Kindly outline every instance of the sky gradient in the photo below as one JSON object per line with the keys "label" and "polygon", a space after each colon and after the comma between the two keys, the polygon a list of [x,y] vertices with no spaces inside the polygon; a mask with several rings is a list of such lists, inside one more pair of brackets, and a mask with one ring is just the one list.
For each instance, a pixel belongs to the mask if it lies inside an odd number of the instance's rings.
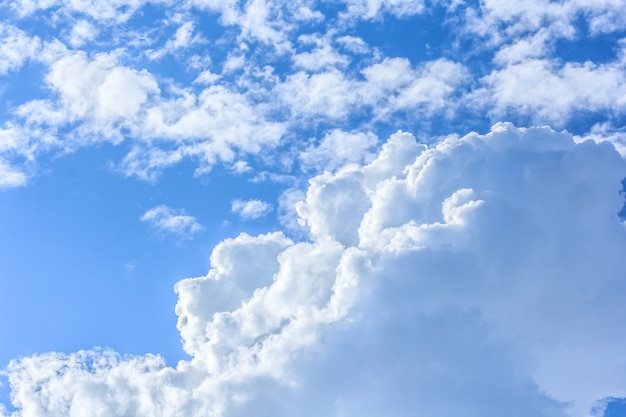
{"label": "sky gradient", "polygon": [[79,416],[241,416],[614,417],[626,415],[626,81],[626,5],[623,0],[520,1],[358,0],[187,0],[25,0],[0,2],[0,370],[0,417]]}

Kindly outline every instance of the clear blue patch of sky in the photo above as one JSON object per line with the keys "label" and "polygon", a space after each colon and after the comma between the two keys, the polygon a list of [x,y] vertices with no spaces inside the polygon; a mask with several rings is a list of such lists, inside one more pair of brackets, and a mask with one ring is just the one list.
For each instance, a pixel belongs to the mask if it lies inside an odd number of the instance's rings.
{"label": "clear blue patch of sky", "polygon": [[354,35],[362,38],[366,43],[381,50],[385,56],[394,57],[407,57],[414,65],[422,62],[448,56],[451,50],[446,48],[447,43],[451,40],[453,36],[448,27],[443,22],[446,13],[444,7],[434,5],[427,9],[424,13],[409,17],[399,18],[389,15],[385,15],[382,21],[360,21],[354,28]]}
{"label": "clear blue patch of sky", "polygon": [[591,60],[595,64],[601,64],[609,62],[615,59],[619,50],[618,41],[626,35],[626,31],[619,32],[591,34],[588,20],[581,15],[575,20],[574,25],[577,35],[570,39],[562,38],[556,40],[554,44],[554,54],[561,60],[565,62],[574,62],[583,63]]}
{"label": "clear blue patch of sky", "polygon": [[41,81],[45,76],[47,70],[43,65],[32,62],[27,62],[17,71],[11,71],[7,74],[0,77],[0,99],[3,103],[0,107],[0,124],[1,124],[13,118],[12,114],[18,106],[28,101],[36,99],[44,99],[49,92],[47,88]]}
{"label": "clear blue patch of sky", "polygon": [[[184,163],[166,171],[156,185],[112,174],[108,168],[110,160],[119,158],[120,149],[106,145],[79,151],[75,154],[56,159],[27,187],[5,191],[0,202],[0,309],[0,367],[12,358],[50,350],[69,352],[99,346],[109,347],[119,352],[131,354],[161,353],[171,365],[184,356],[176,328],[174,283],[183,278],[204,275],[209,270],[209,256],[214,245],[226,237],[234,237],[243,229],[259,233],[274,229],[276,225],[274,213],[252,227],[229,212],[232,198],[262,198],[273,203],[280,190],[275,183],[249,183],[249,177],[232,175],[217,167],[206,179],[193,177],[193,163]],[[163,204],[175,209],[184,208],[187,214],[195,216],[205,229],[191,240],[177,236],[161,235],[139,219],[148,209]]]}
{"label": "clear blue patch of sky", "polygon": [[626,417],[626,398],[612,398],[608,400],[603,417]]}

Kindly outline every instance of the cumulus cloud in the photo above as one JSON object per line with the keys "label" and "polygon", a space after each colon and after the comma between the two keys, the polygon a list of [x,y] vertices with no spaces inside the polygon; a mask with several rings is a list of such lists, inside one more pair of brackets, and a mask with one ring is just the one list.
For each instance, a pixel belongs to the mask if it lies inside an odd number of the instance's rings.
{"label": "cumulus cloud", "polygon": [[47,77],[48,84],[58,95],[58,100],[36,100],[25,103],[18,108],[17,113],[27,119],[28,124],[35,125],[61,126],[71,123],[82,122],[85,135],[93,141],[98,139],[89,136],[99,135],[115,141],[121,140],[119,129],[124,127],[132,129],[149,97],[159,91],[157,83],[151,75],[145,71],[139,71],[120,65],[114,54],[98,54],[92,60],[82,52],[68,54],[53,62]]}
{"label": "cumulus cloud", "polygon": [[583,142],[587,140],[592,140],[599,143],[602,142],[610,142],[623,157],[626,158],[626,128],[617,128],[606,122],[604,123],[598,123],[593,126],[587,134],[574,137],[577,142]]}
{"label": "cumulus cloud", "polygon": [[194,234],[200,232],[203,228],[197,221],[195,217],[185,214],[184,210],[177,210],[164,205],[159,205],[145,212],[139,220],[149,223],[156,231],[162,234],[172,234],[184,237],[190,237]]}
{"label": "cumulus cloud", "polygon": [[285,81],[275,87],[276,93],[295,118],[305,117],[313,120],[321,118],[337,121],[342,121],[359,112],[369,111],[376,120],[387,120],[394,114],[405,111],[421,111],[427,114],[438,112],[452,111],[451,98],[459,92],[467,78],[467,73],[463,65],[444,59],[426,62],[414,67],[407,58],[389,58],[363,68],[359,77],[351,77],[335,68],[320,72],[309,74],[301,71],[287,77]]}
{"label": "cumulus cloud", "polygon": [[55,134],[58,129],[74,127],[63,139],[63,146],[69,150],[103,141],[119,143],[125,139],[136,139],[130,151],[117,166],[123,173],[153,181],[161,170],[186,158],[195,159],[198,163],[198,174],[208,172],[217,161],[232,162],[239,153],[258,153],[262,148],[276,145],[284,132],[283,123],[266,120],[264,112],[256,107],[245,95],[221,86],[211,85],[196,94],[188,90],[175,89],[172,98],[164,97],[154,75],[145,70],[136,70],[119,63],[119,57],[112,53],[95,54],[92,58],[83,52],[71,52],[64,51],[58,59],[53,59],[46,80],[56,96],[50,99],[32,100],[20,105],[15,112],[42,142],[47,131]]}
{"label": "cumulus cloud", "polygon": [[69,42],[71,46],[76,47],[80,47],[86,43],[94,40],[98,34],[97,30],[89,21],[85,20],[80,20],[74,24],[71,30]]}
{"label": "cumulus cloud", "polygon": [[312,178],[304,199],[296,206],[301,222],[310,228],[310,239],[296,243],[279,232],[256,236],[242,235],[219,243],[212,252],[209,274],[176,283],[178,324],[184,349],[192,358],[169,368],[156,356],[125,357],[108,351],[44,354],[12,361],[7,369],[16,416],[203,416],[292,415],[315,416],[377,416],[381,415],[584,417],[598,400],[626,395],[626,337],[624,315],[626,230],[617,215],[624,202],[620,183],[626,173],[626,163],[609,142],[575,142],[569,134],[542,128],[519,129],[501,122],[485,135],[449,136],[431,146],[419,145],[411,134],[399,132],[391,136],[371,162],[357,163]]}
{"label": "cumulus cloud", "polygon": [[[207,174],[217,163],[229,166],[290,142],[295,155],[305,146],[293,138],[324,137],[335,129],[377,132],[378,127],[400,122],[407,128],[418,126],[433,132],[443,123],[465,126],[467,112],[490,116],[490,120],[506,119],[565,127],[579,114],[604,114],[614,125],[625,112],[623,43],[617,39],[624,24],[619,1],[519,2],[513,5],[497,0],[474,3],[452,2],[445,17],[437,15],[439,6],[418,1],[390,0],[344,0],[334,7],[316,0],[257,0],[248,2],[191,0],[177,4],[167,1],[122,0],[95,5],[88,1],[21,1],[2,6],[8,12],[12,7],[21,18],[35,18],[38,12],[53,13],[58,25],[39,19],[50,31],[41,33],[42,40],[17,27],[26,20],[14,19],[17,25],[4,24],[0,29],[1,74],[12,74],[30,60],[46,66],[43,86],[50,95],[15,103],[10,110],[10,122],[30,132],[34,145],[65,132],[57,144],[64,151],[99,142],[130,142],[127,155],[113,165],[125,174],[154,182],[164,169],[187,159],[198,165],[196,174]],[[383,19],[424,19],[426,13],[461,26],[456,31],[442,23],[448,52],[426,45],[428,59],[398,56],[352,30],[357,19],[378,30]],[[614,56],[597,62],[571,62],[554,54],[558,41],[594,40],[609,33]],[[149,20],[150,29],[115,24],[139,13],[149,4],[157,10],[170,6],[171,18]],[[189,65],[172,79],[170,71],[145,57],[159,58],[174,52]],[[222,27],[214,33],[205,29],[193,15],[199,11],[213,13]],[[36,161],[51,146],[33,146]],[[98,39],[98,52],[78,50]],[[596,123],[595,119],[575,133],[582,134]],[[475,45],[467,54],[458,48],[467,44]],[[74,51],[61,44],[59,39],[67,39]],[[98,38],[100,33],[111,33],[107,40]],[[211,58],[205,49],[211,44]]]}
{"label": "cumulus cloud", "polygon": [[231,211],[237,214],[241,219],[246,220],[252,220],[260,218],[265,216],[271,212],[273,208],[271,204],[264,201],[255,199],[248,200],[234,199],[231,204]]}

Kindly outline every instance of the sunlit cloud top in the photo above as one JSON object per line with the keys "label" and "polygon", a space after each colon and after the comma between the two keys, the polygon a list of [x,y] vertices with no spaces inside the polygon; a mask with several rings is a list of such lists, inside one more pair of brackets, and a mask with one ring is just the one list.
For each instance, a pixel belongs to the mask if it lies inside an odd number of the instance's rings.
{"label": "sunlit cloud top", "polygon": [[0,357],[0,417],[247,416],[609,417],[626,411],[626,331],[624,294],[626,289],[626,6],[623,0],[520,1],[312,0],[113,0],[107,1],[24,0],[0,2],[0,242],[0,294],[9,294],[0,305],[0,340],[9,340]]}

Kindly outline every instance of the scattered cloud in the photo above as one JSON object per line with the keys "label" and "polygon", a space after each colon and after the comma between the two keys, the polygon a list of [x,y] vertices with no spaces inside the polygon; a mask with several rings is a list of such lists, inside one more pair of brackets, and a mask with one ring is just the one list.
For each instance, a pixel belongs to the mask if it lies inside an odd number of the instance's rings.
{"label": "scattered cloud", "polygon": [[424,2],[417,0],[343,0],[347,7],[345,16],[349,18],[368,19],[377,19],[386,13],[399,17],[404,17],[420,13],[425,9]]}
{"label": "scattered cloud", "polygon": [[576,141],[581,143],[588,140],[591,140],[598,143],[605,142],[611,143],[620,154],[626,159],[626,127],[617,128],[609,123],[604,123],[598,123],[593,126],[587,134],[573,137]]}
{"label": "scattered cloud", "polygon": [[259,200],[255,199],[248,200],[234,199],[231,204],[231,212],[238,214],[241,219],[246,220],[252,220],[260,218],[265,216],[271,212],[273,208],[272,205],[264,201]]}
{"label": "scattered cloud", "polygon": [[[539,1],[509,5],[497,0],[474,3],[453,2],[440,17],[441,5],[416,1],[346,0],[333,7],[318,1],[259,0],[247,2],[186,1],[176,5],[167,0],[126,0],[94,6],[89,2],[22,1],[3,6],[11,20],[0,27],[0,75],[17,74],[27,61],[42,65],[46,75],[41,86],[49,93],[13,103],[5,123],[28,131],[34,145],[47,141],[45,146],[33,146],[33,163],[59,150],[65,152],[103,141],[114,143],[129,142],[129,152],[113,165],[126,174],[154,182],[164,169],[187,160],[197,164],[197,175],[209,173],[216,164],[231,165],[237,161],[256,158],[280,149],[289,141],[294,155],[303,148],[296,138],[309,138],[311,128],[319,140],[334,130],[369,132],[394,124],[438,135],[446,133],[441,127],[465,124],[467,114],[482,115],[481,123],[491,123],[503,118],[524,123],[548,124],[566,128],[582,114],[590,119],[602,112],[615,125],[624,114],[624,45],[620,33],[626,25],[618,1],[560,3]],[[355,21],[381,28],[385,19],[424,19],[439,18],[451,46],[444,53],[428,46],[426,55],[400,55],[353,31]],[[558,55],[560,41],[575,43],[582,38],[609,40],[612,45],[609,58],[571,61]],[[33,35],[21,26],[42,11],[54,14],[54,19],[40,21],[48,30]],[[174,75],[160,59],[173,52],[187,65]],[[217,18],[215,33],[204,29],[194,14],[199,11]],[[165,5],[172,9],[168,16],[149,18],[142,9],[149,4],[157,11]],[[19,158],[3,153],[4,159],[21,171]],[[586,133],[599,120],[592,120],[575,133]],[[144,27],[131,27],[130,18],[143,21]],[[65,138],[49,145],[61,130]],[[460,45],[474,45],[464,52]],[[108,33],[106,41],[99,34]]]}
{"label": "scattered cloud", "polygon": [[90,22],[86,20],[80,20],[74,24],[71,30],[69,42],[71,46],[76,47],[80,47],[89,42],[93,41],[97,37],[98,33],[97,29]]}
{"label": "scattered cloud", "polygon": [[493,106],[493,111],[497,117],[512,113],[526,114],[538,122],[548,122],[556,126],[562,126],[580,110],[596,111],[614,111],[622,114],[626,109],[626,75],[624,63],[620,62],[602,65],[569,63],[561,67],[546,60],[528,59],[521,63],[510,65],[502,69],[495,70],[482,80],[485,87],[474,92],[474,96],[485,106]]}
{"label": "scattered cloud", "polygon": [[16,71],[27,61],[35,57],[41,47],[41,42],[38,37],[32,37],[23,31],[14,26],[4,23],[0,23],[0,76],[6,74],[10,71]]}
{"label": "scattered cloud", "polygon": [[195,217],[185,214],[184,210],[173,209],[164,205],[159,205],[145,212],[139,220],[149,223],[157,232],[164,235],[168,234],[177,235],[183,237],[191,237],[195,234],[203,230],[202,226],[198,223]]}

